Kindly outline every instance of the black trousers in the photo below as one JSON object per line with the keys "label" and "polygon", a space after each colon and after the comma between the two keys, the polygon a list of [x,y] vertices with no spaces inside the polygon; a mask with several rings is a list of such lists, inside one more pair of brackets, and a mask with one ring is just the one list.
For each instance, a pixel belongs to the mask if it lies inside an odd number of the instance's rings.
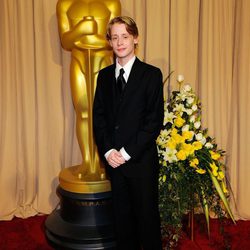
{"label": "black trousers", "polygon": [[122,173],[119,168],[112,170],[111,180],[113,199],[114,216],[115,222],[115,227],[117,246],[117,250],[158,250],[162,249],[161,243],[160,220],[158,206],[158,173],[154,176],[139,178],[135,178],[127,177]]}

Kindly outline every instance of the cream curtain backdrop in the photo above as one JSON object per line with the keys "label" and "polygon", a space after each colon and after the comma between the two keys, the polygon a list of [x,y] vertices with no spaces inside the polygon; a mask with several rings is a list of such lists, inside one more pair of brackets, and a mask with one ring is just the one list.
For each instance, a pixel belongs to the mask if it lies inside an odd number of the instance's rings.
{"label": "cream curtain backdrop", "polygon": [[[39,213],[48,214],[57,206],[56,188],[58,183],[58,175],[61,169],[81,162],[81,157],[75,133],[75,115],[70,92],[69,71],[70,53],[62,49],[58,35],[56,13],[56,0],[0,0],[0,7],[0,195],[1,199],[0,212],[0,220],[8,220],[16,216],[25,218]],[[250,181],[249,155],[250,149],[250,119],[248,115],[250,90],[250,0],[122,0],[122,14],[133,17],[139,26],[140,36],[138,56],[143,60],[160,67],[165,78],[173,69],[174,73],[166,85],[166,93],[176,87],[175,79],[177,74],[184,74],[186,82],[190,83],[201,99],[203,106],[203,126],[209,128],[210,134],[215,137],[219,146],[227,151],[226,161],[228,168],[228,174],[237,207],[232,206],[236,218],[250,219]]]}

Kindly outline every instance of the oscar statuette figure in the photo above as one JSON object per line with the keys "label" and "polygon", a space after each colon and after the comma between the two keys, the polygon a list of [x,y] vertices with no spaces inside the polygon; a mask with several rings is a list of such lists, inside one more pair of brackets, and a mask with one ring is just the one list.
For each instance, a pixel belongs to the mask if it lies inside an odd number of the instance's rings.
{"label": "oscar statuette figure", "polygon": [[111,64],[113,59],[113,53],[106,38],[106,29],[110,20],[116,16],[120,15],[121,9],[120,0],[58,0],[56,8],[59,32],[62,47],[71,53],[70,76],[71,91],[76,117],[76,133],[82,156],[82,164],[64,168],[59,174],[59,186],[57,192],[60,199],[60,208],[52,213],[48,218],[45,224],[47,237],[52,244],[59,248],[72,249],[115,249],[110,220],[111,197],[110,193],[111,189],[109,180],[106,177],[105,170],[101,163],[94,140],[93,134],[92,115],[92,108],[98,73],[101,69]]}

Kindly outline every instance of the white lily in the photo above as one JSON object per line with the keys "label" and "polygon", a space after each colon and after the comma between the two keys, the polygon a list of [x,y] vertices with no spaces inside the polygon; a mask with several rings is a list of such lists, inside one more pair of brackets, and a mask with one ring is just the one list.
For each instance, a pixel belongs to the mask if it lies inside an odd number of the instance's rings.
{"label": "white lily", "polygon": [[196,121],[194,124],[194,127],[197,129],[199,129],[201,125],[201,122],[200,121]]}

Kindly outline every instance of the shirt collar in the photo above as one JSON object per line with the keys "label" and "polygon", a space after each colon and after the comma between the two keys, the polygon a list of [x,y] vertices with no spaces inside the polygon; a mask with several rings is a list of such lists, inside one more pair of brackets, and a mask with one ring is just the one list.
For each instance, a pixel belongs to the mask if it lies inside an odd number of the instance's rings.
{"label": "shirt collar", "polygon": [[123,75],[126,82],[127,82],[128,79],[132,68],[134,62],[136,58],[136,56],[134,56],[123,66],[122,66],[119,64],[117,58],[116,60],[116,64],[115,75],[116,79],[119,75],[121,67],[122,68],[123,68],[125,72],[124,73]]}

